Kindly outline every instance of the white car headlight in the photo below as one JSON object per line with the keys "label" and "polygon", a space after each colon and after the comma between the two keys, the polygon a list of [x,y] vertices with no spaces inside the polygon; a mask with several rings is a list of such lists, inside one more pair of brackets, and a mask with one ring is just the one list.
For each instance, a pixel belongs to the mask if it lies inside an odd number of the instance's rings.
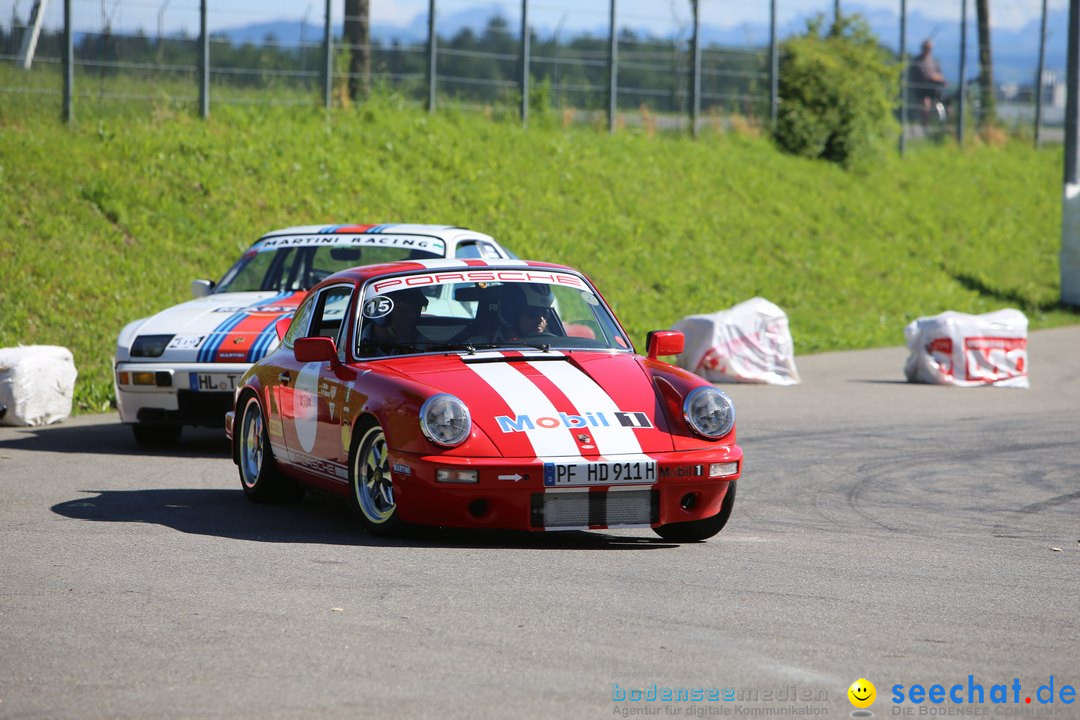
{"label": "white car headlight", "polygon": [[707,438],[719,438],[729,433],[735,424],[735,412],[734,405],[725,393],[712,386],[703,386],[691,391],[684,400],[683,411],[685,420],[694,431]]}
{"label": "white car headlight", "polygon": [[467,407],[461,400],[451,394],[438,394],[427,399],[420,408],[420,422],[421,430],[428,439],[441,446],[451,447],[461,444],[471,433],[471,417]]}

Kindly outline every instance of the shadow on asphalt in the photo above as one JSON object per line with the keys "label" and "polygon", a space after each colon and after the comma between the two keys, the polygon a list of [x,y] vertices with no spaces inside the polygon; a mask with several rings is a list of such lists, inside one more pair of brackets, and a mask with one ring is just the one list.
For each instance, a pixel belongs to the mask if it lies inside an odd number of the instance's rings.
{"label": "shadow on asphalt", "polygon": [[145,456],[229,458],[229,445],[221,428],[184,427],[179,441],[172,446],[146,447],[138,445],[129,426],[118,422],[109,424],[34,427],[15,429],[13,439],[0,439],[0,449],[15,449],[27,451]]}
{"label": "shadow on asphalt", "polygon": [[259,542],[282,543],[304,543],[382,547],[416,547],[629,550],[671,549],[679,545],[656,537],[626,537],[605,534],[601,531],[540,533],[479,530],[421,529],[413,536],[402,538],[382,538],[366,533],[344,503],[325,496],[310,494],[300,503],[292,505],[257,505],[249,502],[239,488],[235,490],[203,489],[158,489],[115,491],[83,491],[86,496],[54,505],[52,511],[62,516],[84,521],[146,523],[164,526],[185,533]]}
{"label": "shadow on asphalt", "polygon": [[890,385],[911,385],[914,383],[911,383],[905,379],[898,380],[886,379],[860,379],[854,378],[845,380],[845,382],[852,383],[867,384]]}

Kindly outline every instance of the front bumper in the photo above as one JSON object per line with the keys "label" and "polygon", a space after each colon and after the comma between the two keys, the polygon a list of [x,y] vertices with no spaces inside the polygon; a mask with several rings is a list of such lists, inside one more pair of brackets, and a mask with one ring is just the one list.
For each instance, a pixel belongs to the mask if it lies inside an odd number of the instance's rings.
{"label": "front bumper", "polygon": [[[625,527],[650,527],[699,520],[718,514],[731,483],[741,476],[743,451],[736,445],[689,452],[673,452],[650,455],[656,461],[657,475],[655,481],[632,484],[584,485],[557,488],[545,484],[544,464],[540,460],[485,459],[397,454],[391,455],[393,484],[400,518],[407,523],[463,528],[490,528],[539,531],[548,530],[583,530]],[[437,470],[476,470],[477,483],[435,482]],[[709,468],[717,464],[735,472],[708,478]]]}
{"label": "front bumper", "polygon": [[233,409],[234,391],[250,364],[216,364],[194,363],[186,364],[139,362],[120,362],[115,366],[114,379],[118,409],[122,422],[155,425],[199,425],[213,427],[223,427],[225,413]]}

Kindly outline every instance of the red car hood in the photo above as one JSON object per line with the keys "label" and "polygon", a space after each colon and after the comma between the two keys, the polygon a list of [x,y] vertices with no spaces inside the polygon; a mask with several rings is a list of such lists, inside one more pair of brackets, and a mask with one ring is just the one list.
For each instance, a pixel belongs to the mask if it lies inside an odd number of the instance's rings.
{"label": "red car hood", "polygon": [[485,352],[472,355],[417,358],[415,362],[402,362],[396,367],[414,380],[460,398],[468,406],[474,424],[491,439],[504,457],[605,457],[669,451],[673,449],[665,417],[652,382],[631,353],[583,352],[529,352]]}

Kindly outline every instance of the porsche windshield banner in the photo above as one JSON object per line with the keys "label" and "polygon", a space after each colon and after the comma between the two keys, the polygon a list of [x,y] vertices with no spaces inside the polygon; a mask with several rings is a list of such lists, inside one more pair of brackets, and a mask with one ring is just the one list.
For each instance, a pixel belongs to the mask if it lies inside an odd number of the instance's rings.
{"label": "porsche windshield banner", "polygon": [[388,278],[375,281],[372,285],[374,294],[382,294],[404,289],[458,283],[485,283],[489,282],[508,283],[530,283],[568,286],[585,290],[589,289],[583,280],[577,276],[565,273],[530,269],[526,270],[479,270],[447,271]]}

